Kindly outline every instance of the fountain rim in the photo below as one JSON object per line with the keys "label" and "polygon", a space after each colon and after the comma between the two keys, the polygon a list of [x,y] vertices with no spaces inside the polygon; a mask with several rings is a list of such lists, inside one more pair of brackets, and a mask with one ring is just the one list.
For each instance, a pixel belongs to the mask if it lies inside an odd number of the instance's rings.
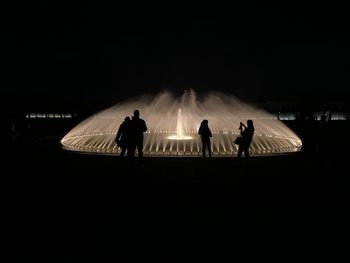
{"label": "fountain rim", "polygon": [[[121,158],[127,158],[125,157],[121,157],[118,152],[108,152],[88,151],[74,147],[70,147],[66,145],[62,145],[61,150],[69,152],[73,154],[79,154],[105,156],[111,156]],[[143,151],[144,155],[143,158],[157,158],[161,159],[166,158],[175,158],[173,159],[179,158],[184,159],[182,158],[194,159],[196,158],[203,159],[202,152],[195,152],[195,154],[178,154],[162,155],[161,153],[157,154],[153,153],[153,154]],[[283,156],[297,154],[303,151],[302,147],[295,147],[292,151],[288,150],[284,151],[266,152],[260,153],[250,153],[250,156],[255,158],[258,157],[268,157]],[[212,158],[207,157],[204,159],[226,159],[228,158],[237,159],[237,153],[225,154],[217,154],[217,152],[212,152]],[[244,159],[246,157],[241,157]]]}

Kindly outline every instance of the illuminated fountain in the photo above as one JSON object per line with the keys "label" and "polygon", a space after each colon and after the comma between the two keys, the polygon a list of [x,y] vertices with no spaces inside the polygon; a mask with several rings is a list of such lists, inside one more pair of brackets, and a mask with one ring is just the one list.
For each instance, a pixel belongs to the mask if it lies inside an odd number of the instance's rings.
{"label": "illuminated fountain", "polygon": [[203,119],[207,119],[213,135],[211,142],[213,156],[234,156],[237,152],[237,146],[233,142],[239,132],[238,128],[240,122],[246,123],[246,119],[252,119],[255,127],[255,134],[250,148],[252,155],[265,155],[275,153],[284,153],[297,151],[301,148],[302,142],[294,132],[274,116],[261,109],[243,102],[235,97],[216,92],[211,93],[200,100],[196,98],[195,92],[191,90],[186,92],[179,98],[175,98],[170,92],[163,92],[154,97],[146,96],[117,104],[86,119],[67,133],[61,141],[64,149],[84,152],[108,154],[118,154],[120,150],[114,140],[118,128],[126,116],[131,116],[135,109],[140,110],[140,117],[146,121],[148,129],[144,137],[144,156],[201,156],[201,142],[198,132],[199,125]]}

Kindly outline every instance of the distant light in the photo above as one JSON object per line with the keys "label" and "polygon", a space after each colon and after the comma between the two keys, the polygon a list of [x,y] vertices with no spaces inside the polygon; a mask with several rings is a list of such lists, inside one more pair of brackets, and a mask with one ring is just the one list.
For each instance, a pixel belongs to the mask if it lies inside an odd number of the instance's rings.
{"label": "distant light", "polygon": [[347,120],[347,119],[344,113],[342,112],[333,112],[335,113],[331,113],[331,120]]}
{"label": "distant light", "polygon": [[296,120],[297,118],[297,114],[293,112],[280,112],[279,115],[279,120]]}
{"label": "distant light", "polygon": [[25,116],[25,118],[29,119],[42,118],[47,119],[45,118],[55,119],[59,119],[64,118],[69,119],[67,118],[72,118],[72,114],[70,113],[29,113],[28,115],[28,112]]}

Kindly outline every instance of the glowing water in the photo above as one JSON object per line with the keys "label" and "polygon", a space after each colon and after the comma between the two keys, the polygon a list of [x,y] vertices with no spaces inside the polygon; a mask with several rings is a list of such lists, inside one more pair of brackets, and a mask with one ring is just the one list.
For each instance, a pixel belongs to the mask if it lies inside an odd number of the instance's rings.
{"label": "glowing water", "polygon": [[168,139],[173,140],[189,140],[194,138],[190,136],[184,136],[183,133],[182,113],[181,113],[182,111],[180,107],[178,110],[177,122],[176,131],[176,135],[171,136],[167,137]]}
{"label": "glowing water", "polygon": [[163,92],[154,97],[145,97],[117,104],[86,119],[70,131],[61,141],[65,149],[88,152],[111,154],[117,154],[120,150],[114,141],[117,129],[126,116],[131,116],[135,109],[140,110],[140,117],[145,120],[148,128],[144,140],[144,155],[155,156],[196,156],[201,155],[201,143],[198,133],[199,125],[203,119],[207,119],[213,135],[211,142],[214,156],[231,156],[237,153],[237,146],[232,142],[239,133],[238,126],[241,121],[245,123],[247,119],[252,119],[255,127],[255,134],[250,149],[253,155],[289,152],[299,150],[302,144],[298,136],[283,123],[270,114],[263,110],[243,102],[234,97],[216,92],[209,94],[201,100],[197,100],[195,92],[191,90],[184,93],[181,98],[175,98],[168,92]]}
{"label": "glowing water", "polygon": [[183,132],[182,121],[181,108],[179,108],[178,111],[177,127],[177,137],[182,138],[183,138]]}

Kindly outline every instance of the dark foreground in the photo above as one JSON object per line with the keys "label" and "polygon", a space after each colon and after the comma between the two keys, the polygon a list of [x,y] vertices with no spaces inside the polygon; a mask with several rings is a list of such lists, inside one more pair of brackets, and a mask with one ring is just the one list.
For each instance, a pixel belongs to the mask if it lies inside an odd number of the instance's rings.
{"label": "dark foreground", "polygon": [[344,196],[348,191],[347,186],[349,181],[348,168],[350,143],[348,139],[350,131],[350,123],[346,121],[331,122],[327,125],[311,122],[292,122],[287,124],[300,136],[303,142],[303,151],[295,153],[263,157],[253,157],[249,160],[232,158],[215,158],[211,159],[193,158],[145,158],[142,166],[136,162],[132,164],[118,156],[112,156],[83,154],[62,150],[59,142],[65,133],[52,134],[46,129],[46,134],[36,135],[45,132],[44,126],[38,126],[29,142],[15,145],[7,151],[5,156],[6,179],[18,199],[39,199],[34,203],[49,202],[63,204],[68,207],[77,200],[83,201],[80,205],[92,206],[98,201],[98,208],[104,205],[118,207],[163,207],[252,206],[289,206],[310,205],[314,206],[337,205],[348,203]]}
{"label": "dark foreground", "polygon": [[[58,144],[58,137],[53,136],[33,145],[10,150],[3,166],[8,169],[3,175],[5,194],[6,214],[9,218],[10,244],[15,244],[15,256],[23,259],[43,257],[50,262],[64,262],[63,259],[76,260],[85,258],[98,263],[104,253],[117,246],[116,237],[123,235],[129,236],[134,231],[149,231],[148,236],[155,234],[152,229],[166,228],[179,229],[178,223],[187,224],[187,217],[196,208],[214,208],[216,212],[209,211],[205,217],[215,216],[217,221],[223,213],[234,213],[234,218],[244,218],[244,213],[236,209],[269,208],[279,211],[283,209],[308,210],[315,208],[332,208],[346,211],[349,205],[349,186],[347,145],[316,143],[310,139],[303,152],[286,155],[263,157],[253,157],[249,161],[232,158],[215,158],[211,159],[193,158],[144,158],[144,165],[132,164],[116,156],[89,155],[63,151]],[[133,240],[123,239],[122,249]],[[166,223],[169,217],[173,220],[170,224]],[[197,218],[200,222],[204,218]]]}
{"label": "dark foreground", "polygon": [[82,154],[56,149],[49,152],[42,147],[28,152],[23,149],[20,155],[15,154],[15,158],[7,163],[10,173],[7,178],[18,199],[35,200],[34,204],[47,206],[46,202],[53,204],[57,202],[68,207],[73,205],[74,201],[79,201],[81,206],[87,205],[92,206],[98,201],[98,208],[105,205],[117,207],[194,207],[247,206],[290,206],[309,205],[313,206],[340,205],[347,203],[345,196],[348,190],[347,157],[331,154],[319,154],[313,155],[303,152],[263,157],[251,157],[250,160],[231,158],[156,158],[152,157],[144,158],[142,166],[136,161],[132,163],[117,156],[113,156]]}

